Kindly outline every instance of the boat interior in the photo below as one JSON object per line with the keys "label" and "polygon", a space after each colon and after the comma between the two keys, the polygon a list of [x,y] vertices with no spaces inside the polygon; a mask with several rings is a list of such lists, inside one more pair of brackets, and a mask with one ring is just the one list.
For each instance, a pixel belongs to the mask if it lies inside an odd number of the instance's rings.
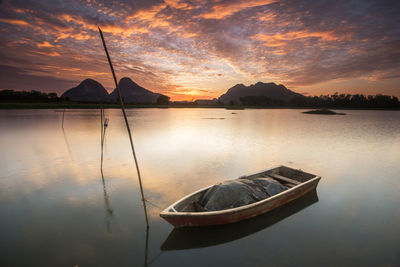
{"label": "boat interior", "polygon": [[[254,179],[262,177],[267,177],[272,178],[280,182],[281,184],[291,188],[300,184],[308,181],[317,176],[300,170],[294,169],[284,166],[279,166],[279,167],[262,172],[254,174],[247,176],[243,176],[238,179]],[[204,209],[199,203],[208,188],[207,188],[179,202],[173,206],[167,211],[171,212],[204,212]]]}
{"label": "boat interior", "polygon": [[263,172],[252,175],[241,177],[239,178],[249,179],[253,179],[261,177],[269,177],[274,179],[278,181],[282,184],[290,188],[292,187],[308,181],[309,180],[316,177],[316,175],[304,172],[305,171],[290,168],[285,166],[281,166],[276,168]]}

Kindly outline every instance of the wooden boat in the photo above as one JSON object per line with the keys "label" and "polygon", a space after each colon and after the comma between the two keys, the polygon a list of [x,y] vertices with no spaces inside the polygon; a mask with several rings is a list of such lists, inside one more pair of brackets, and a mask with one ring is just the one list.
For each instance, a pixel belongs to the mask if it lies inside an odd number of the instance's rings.
{"label": "wooden boat", "polygon": [[318,202],[318,196],[316,190],[311,190],[311,191],[300,197],[295,201],[290,202],[266,213],[250,219],[231,224],[196,227],[185,227],[173,228],[169,235],[160,247],[161,251],[178,250],[209,247],[231,242],[253,234],[268,228],[295,214],[304,210]]}
{"label": "wooden boat", "polygon": [[204,226],[225,224],[237,222],[263,214],[298,198],[316,188],[321,177],[316,175],[284,166],[274,168],[246,176],[240,177],[240,179],[253,179],[261,177],[270,177],[290,188],[280,193],[254,203],[234,208],[215,211],[200,211],[196,204],[203,196],[206,191],[212,186],[207,187],[188,195],[176,202],[161,212],[160,216],[176,227]]}

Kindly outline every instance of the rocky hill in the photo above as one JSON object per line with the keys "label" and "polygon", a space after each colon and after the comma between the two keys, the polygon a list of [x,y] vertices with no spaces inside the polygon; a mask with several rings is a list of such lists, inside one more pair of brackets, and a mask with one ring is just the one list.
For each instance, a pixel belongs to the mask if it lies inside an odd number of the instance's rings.
{"label": "rocky hill", "polygon": [[299,94],[288,89],[283,85],[277,85],[274,83],[266,83],[258,82],[258,83],[248,86],[242,84],[238,84],[227,90],[227,92],[219,97],[219,101],[225,104],[244,104],[244,102],[253,101],[258,97],[262,97],[264,99],[269,99],[273,101],[288,102],[295,97],[304,97],[303,95]]}
{"label": "rocky hill", "polygon": [[110,97],[106,89],[98,82],[94,80],[90,79],[86,79],[79,84],[79,85],[64,92],[61,96],[61,98],[68,99],[72,101],[98,102],[110,102]]}
{"label": "rocky hill", "polygon": [[[161,102],[159,101],[165,101],[167,98],[169,101],[169,97],[158,93],[154,93],[140,86],[134,82],[129,78],[123,77],[119,82],[119,86],[124,102],[129,103],[145,103],[156,104]],[[116,89],[109,95],[113,101],[116,101],[118,96]]]}
{"label": "rocky hill", "polygon": [[[112,102],[118,102],[118,95],[115,88],[112,93],[108,94],[107,90],[98,82],[94,80],[90,79],[86,79],[80,83],[77,87],[72,88],[64,92],[60,97],[64,99],[68,99],[72,101],[95,102],[99,103]],[[129,103],[152,104],[167,104],[169,101],[169,97],[158,93],[154,93],[140,86],[134,82],[129,78],[124,77],[119,81],[119,85],[124,102]]]}

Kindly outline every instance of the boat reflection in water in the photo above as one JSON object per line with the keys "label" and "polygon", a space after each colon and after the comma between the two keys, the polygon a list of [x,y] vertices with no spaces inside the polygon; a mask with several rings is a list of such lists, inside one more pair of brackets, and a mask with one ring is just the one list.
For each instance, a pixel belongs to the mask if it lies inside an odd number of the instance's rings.
{"label": "boat reflection in water", "polygon": [[290,202],[267,213],[241,222],[223,225],[202,227],[174,228],[165,241],[161,246],[160,250],[178,250],[199,248],[217,245],[233,241],[248,236],[271,226],[300,211],[319,201],[316,190],[313,190],[294,201]]}

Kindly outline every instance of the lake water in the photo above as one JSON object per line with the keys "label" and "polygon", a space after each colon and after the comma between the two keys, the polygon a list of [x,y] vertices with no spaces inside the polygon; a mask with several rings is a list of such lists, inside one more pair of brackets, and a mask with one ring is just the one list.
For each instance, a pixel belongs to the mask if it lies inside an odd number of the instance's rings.
{"label": "lake water", "polygon": [[[148,205],[150,228],[147,234],[136,172],[121,110],[104,110],[110,120],[105,137],[103,178],[100,171],[100,110],[69,110],[65,112],[64,131],[61,127],[62,112],[51,110],[0,110],[0,237],[0,266],[267,266],[400,266],[400,111],[346,111],[346,116],[305,115],[299,110],[153,109],[132,109],[127,111],[132,130]],[[278,165],[286,165],[322,176],[316,192],[268,214],[239,223],[226,226],[176,230],[159,216],[160,211],[187,194],[206,186],[229,179],[263,170]]]}

